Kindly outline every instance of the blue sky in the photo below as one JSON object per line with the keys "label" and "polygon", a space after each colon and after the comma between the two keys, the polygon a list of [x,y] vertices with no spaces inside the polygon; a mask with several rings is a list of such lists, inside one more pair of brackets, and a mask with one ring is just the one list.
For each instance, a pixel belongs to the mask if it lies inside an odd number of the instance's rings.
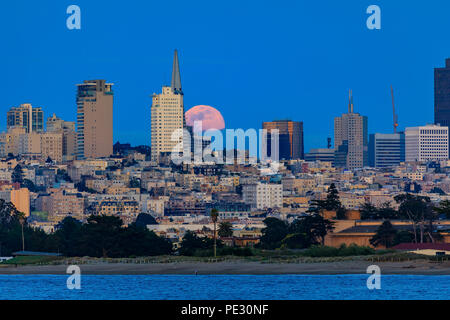
{"label": "blue sky", "polygon": [[[170,84],[173,49],[179,50],[186,110],[198,104],[210,105],[222,111],[227,128],[260,128],[263,121],[288,118],[304,122],[305,148],[325,147],[327,137],[333,135],[333,118],[347,111],[348,90],[353,88],[355,111],[369,117],[369,132],[392,132],[392,114],[390,98],[390,84],[395,88],[400,128],[433,122],[433,68],[443,66],[450,54],[449,27],[450,4],[447,0],[422,2],[410,1],[273,1],[212,1],[161,1],[51,0],[29,1],[15,0],[2,3],[0,9],[0,33],[3,46],[0,52],[0,113],[2,117],[0,130],[6,130],[6,111],[12,106],[28,102],[44,108],[46,117],[54,113],[67,120],[76,121],[75,84],[87,79],[103,78],[115,84],[114,139],[135,144],[150,144],[150,94],[160,92],[162,84]],[[381,6],[382,30],[368,30],[366,26],[366,8],[373,4]],[[81,7],[82,30],[66,29],[66,8],[73,3]]]}

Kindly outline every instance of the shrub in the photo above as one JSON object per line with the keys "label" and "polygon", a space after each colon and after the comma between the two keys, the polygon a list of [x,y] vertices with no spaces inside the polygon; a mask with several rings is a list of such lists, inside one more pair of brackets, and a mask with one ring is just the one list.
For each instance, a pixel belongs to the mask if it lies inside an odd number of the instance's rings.
{"label": "shrub", "polygon": [[323,246],[313,246],[306,250],[302,253],[306,256],[313,257],[333,257],[338,256],[339,249],[333,247]]}
{"label": "shrub", "polygon": [[349,247],[344,244],[337,248],[326,246],[313,246],[303,252],[303,256],[314,257],[322,257],[355,256],[368,255],[375,254],[375,250],[369,247],[359,246],[352,244]]}

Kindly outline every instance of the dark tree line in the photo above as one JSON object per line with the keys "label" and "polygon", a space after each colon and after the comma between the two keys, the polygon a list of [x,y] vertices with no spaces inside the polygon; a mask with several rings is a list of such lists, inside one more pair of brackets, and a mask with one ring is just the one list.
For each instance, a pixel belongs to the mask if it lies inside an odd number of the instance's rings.
{"label": "dark tree line", "polygon": [[[398,205],[398,210],[394,209],[390,203],[386,203],[379,207],[377,207],[369,203],[365,203],[361,209],[361,219],[366,220],[385,220],[385,223],[378,229],[378,233],[386,235],[388,230],[392,236],[389,241],[385,239],[383,241],[388,243],[388,245],[393,245],[404,242],[409,242],[420,243],[441,241],[442,237],[434,226],[435,221],[441,216],[445,216],[446,218],[450,218],[450,201],[443,201],[436,207],[428,197],[408,193],[395,196],[394,199]],[[404,220],[409,221],[411,227],[410,230],[396,231],[394,226],[390,225],[390,220]]]}
{"label": "dark tree line", "polygon": [[406,230],[398,231],[400,230],[395,229],[391,222],[388,219],[379,226],[376,233],[370,240],[371,245],[375,247],[383,246],[389,248],[402,243],[409,243],[413,241],[414,237],[412,233]]}
{"label": "dark tree line", "polygon": [[[121,218],[114,216],[90,216],[85,224],[70,217],[65,218],[57,227],[55,233],[47,234],[41,230],[35,229],[29,226],[25,218],[24,228],[25,250],[32,251],[40,251],[57,252],[65,256],[116,257],[145,256],[172,254],[172,246],[171,242],[157,235],[138,222],[124,227]],[[20,219],[23,215],[10,203],[0,200],[0,255],[10,255],[14,252],[22,250],[22,237]]]}
{"label": "dark tree line", "polygon": [[[187,231],[184,236],[177,254],[184,256],[190,256],[213,257],[214,255],[214,240],[208,237],[199,237],[196,233],[191,231]],[[251,248],[245,247],[233,247],[225,246],[221,240],[217,240],[217,255],[222,256],[230,255],[241,256],[252,256],[253,252]]]}
{"label": "dark tree line", "polygon": [[115,257],[146,256],[164,255],[172,253],[172,244],[167,240],[158,236],[153,232],[148,230],[145,226],[134,223],[125,228],[120,218],[115,216],[91,216],[85,224],[69,217],[64,219],[60,224],[55,232],[48,237],[53,238],[53,243],[58,246],[58,250],[66,256]]}
{"label": "dark tree line", "polygon": [[268,218],[264,220],[265,227],[262,231],[260,247],[266,249],[275,249],[280,248],[299,249],[308,248],[314,245],[324,245],[325,236],[334,229],[333,222],[323,218],[320,214],[312,214],[297,219],[290,223],[274,218]]}
{"label": "dark tree line", "polygon": [[[412,227],[410,231],[405,231],[399,232],[394,235],[395,240],[389,241],[390,244],[405,242],[409,239],[412,238],[409,242],[422,243],[439,241],[442,237],[434,227],[434,223],[441,215],[450,220],[450,201],[443,201],[437,206],[433,205],[429,197],[421,196],[410,193],[405,193],[394,197],[395,202],[398,204],[398,209],[393,208],[390,202],[385,203],[378,207],[368,202],[363,205],[360,210],[362,220],[408,220]],[[312,201],[309,213],[319,214],[325,210],[330,211],[336,211],[336,219],[345,219],[346,208],[341,204],[338,191],[335,185],[331,184],[328,190],[326,200],[316,200]],[[381,232],[386,225],[381,229]]]}
{"label": "dark tree line", "polygon": [[[211,256],[213,250],[214,244],[214,240],[207,237],[201,237],[197,236],[195,232],[187,231],[184,236],[181,243],[180,248],[178,251],[179,254],[185,256],[194,256],[199,254],[199,252],[204,252],[211,251]],[[217,245],[219,248],[223,247],[223,243],[221,241],[217,241]]]}

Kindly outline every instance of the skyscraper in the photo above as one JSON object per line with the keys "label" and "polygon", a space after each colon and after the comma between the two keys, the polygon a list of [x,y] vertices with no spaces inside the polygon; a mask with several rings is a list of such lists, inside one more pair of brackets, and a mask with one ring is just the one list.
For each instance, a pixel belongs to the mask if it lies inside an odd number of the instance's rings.
{"label": "skyscraper", "polygon": [[108,83],[104,80],[94,80],[90,81],[85,81],[81,84],[77,84],[77,156],[80,159],[106,157],[110,156],[113,152],[113,93],[112,88],[113,84]]}
{"label": "skyscraper", "polygon": [[435,99],[434,106],[435,124],[439,124],[442,126],[450,127],[450,57],[446,61],[446,66],[443,68],[435,68],[434,72],[434,76],[435,94],[434,92]]}
{"label": "skyscraper", "polygon": [[270,122],[263,122],[263,129],[267,130],[267,153],[270,154],[271,146],[271,130],[279,130],[279,158],[284,160],[301,159],[305,158],[304,157],[303,124],[303,122],[294,121],[288,120],[277,120]]}
{"label": "skyscraper", "polygon": [[344,142],[347,141],[348,148],[345,168],[352,169],[361,168],[368,165],[368,121],[367,117],[354,112],[352,91],[350,91],[349,100],[349,108],[348,113],[343,114],[341,117],[336,117],[334,123],[335,150],[345,150],[339,147],[345,144]]}
{"label": "skyscraper", "polygon": [[17,127],[25,128],[26,133],[37,132],[39,133],[44,131],[43,118],[44,116],[41,108],[33,108],[31,104],[22,104],[18,107],[12,107],[7,113],[7,129],[9,130],[10,128]]}
{"label": "skyscraper", "polygon": [[[175,50],[174,56],[171,86],[162,86],[162,94],[153,94],[152,98],[151,115],[151,152],[153,161],[159,161],[161,153],[169,153],[173,151],[175,146],[183,144],[183,138],[182,131],[185,127],[184,107],[183,90],[182,92],[178,55],[177,50]],[[182,148],[176,150],[181,153]],[[176,136],[176,139],[172,139]]]}

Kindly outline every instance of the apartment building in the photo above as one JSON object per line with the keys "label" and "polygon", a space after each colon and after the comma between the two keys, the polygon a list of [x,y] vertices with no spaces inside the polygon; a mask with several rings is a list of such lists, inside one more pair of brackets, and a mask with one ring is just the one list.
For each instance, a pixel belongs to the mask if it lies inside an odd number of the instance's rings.
{"label": "apartment building", "polygon": [[252,209],[257,209],[259,210],[273,208],[281,208],[283,205],[283,187],[281,184],[257,183],[255,184],[243,185],[243,198],[244,202],[251,205]]}
{"label": "apartment building", "polygon": [[449,129],[447,126],[433,125],[425,125],[427,126],[411,127],[406,128],[405,133],[406,162],[412,162],[439,161],[448,159],[449,137]]}

